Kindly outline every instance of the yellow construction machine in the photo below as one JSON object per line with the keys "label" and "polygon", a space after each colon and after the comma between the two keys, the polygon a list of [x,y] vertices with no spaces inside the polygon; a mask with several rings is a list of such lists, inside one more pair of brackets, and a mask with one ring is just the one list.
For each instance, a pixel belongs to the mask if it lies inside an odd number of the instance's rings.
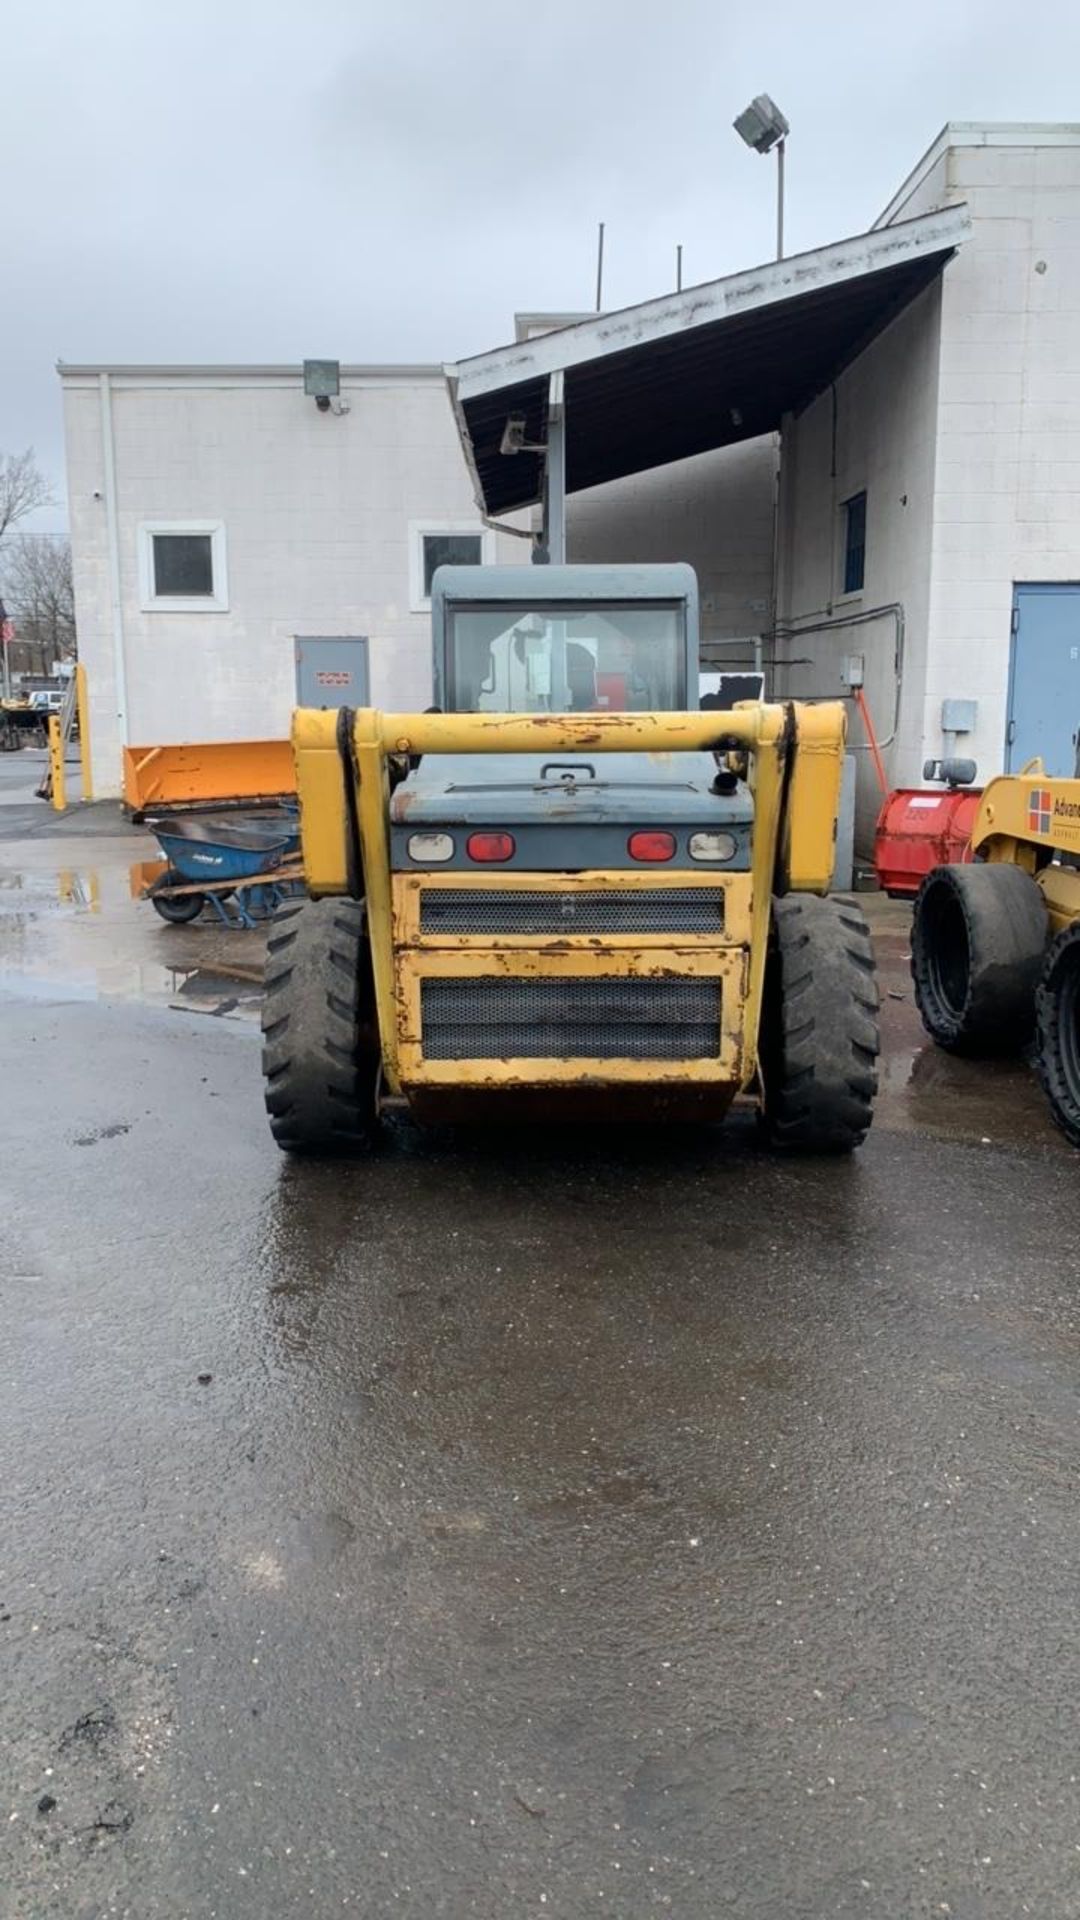
{"label": "yellow construction machine", "polygon": [[876,1089],[877,994],[867,925],[853,901],[830,896],[846,718],[841,704],[751,703],[708,713],[697,708],[697,583],[689,567],[440,567],[432,586],[436,708],[422,713],[298,710],[292,724],[308,900],[284,908],[270,937],[264,1016],[266,1099],[274,1139],[292,1154],[365,1151],[386,1108],[405,1108],[419,1119],[720,1117],[739,1092],[755,1096],[771,1143],[805,1151],[847,1153],[865,1137]]}
{"label": "yellow construction machine", "polygon": [[994,778],[983,791],[972,830],[973,864],[937,867],[924,879],[913,908],[912,965],[916,999],[928,1033],[944,1049],[967,1055],[998,1055],[1030,1048],[1055,1121],[1073,1145],[1080,1146],[1080,778],[1048,777],[1037,758],[1016,774]]}

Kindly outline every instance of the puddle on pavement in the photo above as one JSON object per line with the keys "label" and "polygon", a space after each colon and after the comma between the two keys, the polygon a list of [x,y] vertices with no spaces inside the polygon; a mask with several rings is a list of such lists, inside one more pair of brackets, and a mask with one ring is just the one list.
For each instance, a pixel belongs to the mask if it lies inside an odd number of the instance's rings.
{"label": "puddle on pavement", "polygon": [[35,844],[4,848],[5,862],[0,867],[0,978],[2,990],[16,997],[137,1000],[225,1018],[255,1019],[261,1002],[262,943],[259,935],[196,924],[167,928],[141,900],[144,887],[164,863],[130,860],[131,840],[125,840],[90,864],[68,858],[58,865],[54,849]]}
{"label": "puddle on pavement", "polygon": [[129,862],[124,872],[118,867],[99,868],[71,863],[49,870],[0,867],[0,892],[24,898],[30,910],[37,912],[68,909],[98,913],[104,904],[118,906],[125,902],[140,900],[147,885],[164,869],[165,863],[160,861]]}
{"label": "puddle on pavement", "polygon": [[56,1001],[113,999],[170,1005],[182,1011],[202,1013],[219,1017],[258,1020],[262,997],[261,986],[255,977],[238,978],[201,965],[186,969],[145,962],[135,963],[116,962],[108,966],[63,968],[57,965],[54,956],[44,957],[38,966],[9,963],[5,953],[0,978],[0,996]]}
{"label": "puddle on pavement", "polygon": [[964,1059],[944,1052],[928,1040],[915,1004],[910,971],[909,943],[910,913],[902,904],[876,901],[870,915],[879,975],[882,1039],[876,1124],[888,1128],[993,1145],[1046,1145],[1068,1151],[1051,1122],[1034,1070],[1026,1059]]}
{"label": "puddle on pavement", "polygon": [[84,908],[92,912],[99,912],[101,903],[101,885],[99,875],[92,870],[85,874],[70,870],[62,870],[57,877],[58,896],[61,903]]}
{"label": "puddle on pavement", "polygon": [[1051,1124],[1034,1069],[1026,1060],[962,1060],[944,1053],[926,1038],[918,1024],[919,1044],[895,1047],[885,1043],[880,1060],[876,1124],[954,1139],[963,1138],[989,1145],[1045,1144],[1065,1146]]}

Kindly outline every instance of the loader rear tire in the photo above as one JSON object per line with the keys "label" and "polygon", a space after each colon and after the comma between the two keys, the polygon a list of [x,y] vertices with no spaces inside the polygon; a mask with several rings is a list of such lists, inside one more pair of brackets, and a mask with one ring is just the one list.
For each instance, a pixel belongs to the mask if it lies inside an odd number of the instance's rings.
{"label": "loader rear tire", "polygon": [[862,1142],[871,1123],[877,1076],[879,999],[869,930],[860,908],[849,900],[792,894],[773,902],[773,933],[767,962],[760,1049],[765,1088],[763,1123],[771,1146],[805,1153],[848,1154]]}
{"label": "loader rear tire", "polygon": [[1048,949],[1036,996],[1037,1038],[1037,1071],[1055,1123],[1074,1147],[1080,1147],[1080,922],[1074,922],[1057,936]]}
{"label": "loader rear tire", "polygon": [[360,902],[336,899],[287,902],[275,915],[269,939],[262,1020],[265,1099],[272,1134],[281,1150],[296,1155],[333,1158],[358,1156],[371,1149],[378,1131],[377,1095],[380,1055],[365,907]]}
{"label": "loader rear tire", "polygon": [[1048,928],[1044,896],[1033,878],[1021,868],[1005,861],[936,867],[923,881],[913,907],[911,967],[916,1003],[928,1034],[944,1050],[966,1055],[1001,1055],[1019,1051],[1031,1040],[1035,1022],[1035,993],[1045,953]]}

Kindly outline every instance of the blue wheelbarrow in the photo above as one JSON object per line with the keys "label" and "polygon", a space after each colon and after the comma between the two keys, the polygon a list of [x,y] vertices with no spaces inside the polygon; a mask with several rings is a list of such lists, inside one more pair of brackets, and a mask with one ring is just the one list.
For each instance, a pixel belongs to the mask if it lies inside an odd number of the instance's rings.
{"label": "blue wheelbarrow", "polygon": [[145,823],[157,837],[168,866],[146,891],[158,914],[171,925],[194,921],[208,903],[224,925],[250,927],[271,916],[282,900],[303,890],[298,814],[283,807],[249,813],[199,813],[147,816]]}

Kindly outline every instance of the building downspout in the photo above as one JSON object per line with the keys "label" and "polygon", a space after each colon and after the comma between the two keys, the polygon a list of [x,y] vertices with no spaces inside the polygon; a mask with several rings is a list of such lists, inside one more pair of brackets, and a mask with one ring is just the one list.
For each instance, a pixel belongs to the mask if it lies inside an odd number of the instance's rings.
{"label": "building downspout", "polygon": [[99,377],[104,483],[108,551],[108,568],[111,604],[115,702],[121,750],[128,745],[128,724],[125,641],[122,599],[111,385],[109,373],[101,372]]}

